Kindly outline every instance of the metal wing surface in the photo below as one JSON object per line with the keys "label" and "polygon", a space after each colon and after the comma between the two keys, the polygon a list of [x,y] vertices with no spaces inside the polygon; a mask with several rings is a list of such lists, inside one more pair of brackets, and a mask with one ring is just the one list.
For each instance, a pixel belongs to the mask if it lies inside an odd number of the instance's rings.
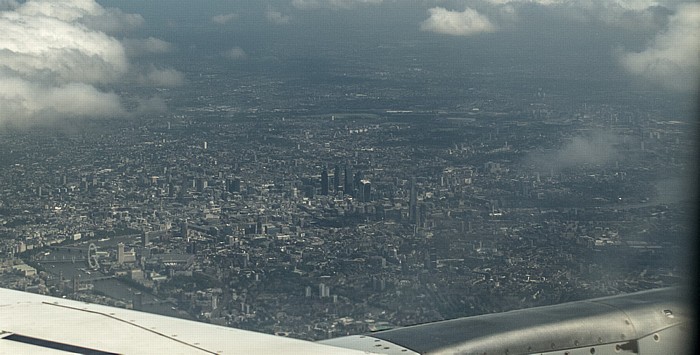
{"label": "metal wing surface", "polygon": [[693,325],[691,308],[678,288],[668,288],[640,292],[631,294],[457,319],[401,328],[368,334],[337,338],[316,343],[184,320],[134,311],[8,290],[0,288],[0,354],[57,354],[76,353],[102,355],[107,354],[402,354],[567,354],[688,354]]}
{"label": "metal wing surface", "polygon": [[0,290],[0,354],[61,354],[74,353],[102,355],[107,354],[339,354],[366,354],[367,352],[349,349],[344,349],[311,342],[156,315],[136,311],[110,307],[4,289]]}

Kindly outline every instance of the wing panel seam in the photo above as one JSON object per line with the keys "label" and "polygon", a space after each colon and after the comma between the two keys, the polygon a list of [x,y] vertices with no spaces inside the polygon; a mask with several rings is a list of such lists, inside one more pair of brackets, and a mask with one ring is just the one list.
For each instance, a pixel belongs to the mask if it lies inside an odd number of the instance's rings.
{"label": "wing panel seam", "polygon": [[127,324],[168,339],[170,340],[187,346],[210,354],[217,355],[217,353],[207,349],[202,348],[179,339],[177,339],[149,328],[136,324],[127,321],[118,317],[117,317],[97,311],[90,310],[78,308],[60,304],[48,302],[42,302],[42,304],[64,308],[99,315]]}

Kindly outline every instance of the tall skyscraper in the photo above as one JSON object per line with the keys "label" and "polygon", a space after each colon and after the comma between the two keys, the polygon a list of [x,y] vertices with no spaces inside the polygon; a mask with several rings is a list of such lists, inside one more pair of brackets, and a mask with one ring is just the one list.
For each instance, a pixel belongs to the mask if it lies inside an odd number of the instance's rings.
{"label": "tall skyscraper", "polygon": [[364,180],[364,179],[360,181],[361,188],[360,186],[360,196],[362,201],[365,202],[369,202],[371,199],[371,184],[369,180]]}
{"label": "tall skyscraper", "polygon": [[360,190],[361,188],[362,172],[359,170],[355,172],[355,173],[353,181],[353,191],[359,191],[361,195],[361,192]]}
{"label": "tall skyscraper", "polygon": [[150,241],[150,234],[148,231],[144,231],[142,234],[142,241],[143,247],[145,247],[151,244]]}
{"label": "tall skyscraper", "polygon": [[117,254],[117,263],[120,264],[124,263],[125,259],[125,246],[122,242],[118,243]]}
{"label": "tall skyscraper", "polygon": [[333,189],[336,193],[341,189],[340,182],[340,168],[336,163],[334,171],[334,182]]}
{"label": "tall skyscraper", "polygon": [[416,181],[415,177],[411,177],[410,189],[409,212],[409,218],[411,222],[415,221],[416,220],[417,210],[417,200]]}
{"label": "tall skyscraper", "polygon": [[344,194],[352,194],[352,190],[351,171],[346,164],[344,171],[344,191],[343,189]]}
{"label": "tall skyscraper", "polygon": [[329,194],[329,179],[327,170],[324,166],[324,168],[321,175],[321,195],[325,196]]}

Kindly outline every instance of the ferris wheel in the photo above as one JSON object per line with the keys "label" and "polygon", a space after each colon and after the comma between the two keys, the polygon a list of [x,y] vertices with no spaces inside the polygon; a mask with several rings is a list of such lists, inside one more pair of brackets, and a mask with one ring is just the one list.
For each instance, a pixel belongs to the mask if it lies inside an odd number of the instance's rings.
{"label": "ferris wheel", "polygon": [[88,248],[87,259],[89,268],[95,270],[99,268],[99,266],[97,254],[97,249],[94,243],[90,243],[89,247]]}

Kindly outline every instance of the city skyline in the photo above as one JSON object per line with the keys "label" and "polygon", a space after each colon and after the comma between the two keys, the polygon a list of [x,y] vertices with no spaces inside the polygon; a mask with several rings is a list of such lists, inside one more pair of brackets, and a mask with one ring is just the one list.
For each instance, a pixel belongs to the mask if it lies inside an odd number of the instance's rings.
{"label": "city skyline", "polygon": [[258,2],[213,0],[195,4],[188,1],[54,1],[0,2],[0,86],[0,286],[153,312],[256,331],[314,340],[466,316],[575,301],[692,282],[697,130],[697,95],[700,43],[700,3],[679,1],[498,1],[284,0]]}

